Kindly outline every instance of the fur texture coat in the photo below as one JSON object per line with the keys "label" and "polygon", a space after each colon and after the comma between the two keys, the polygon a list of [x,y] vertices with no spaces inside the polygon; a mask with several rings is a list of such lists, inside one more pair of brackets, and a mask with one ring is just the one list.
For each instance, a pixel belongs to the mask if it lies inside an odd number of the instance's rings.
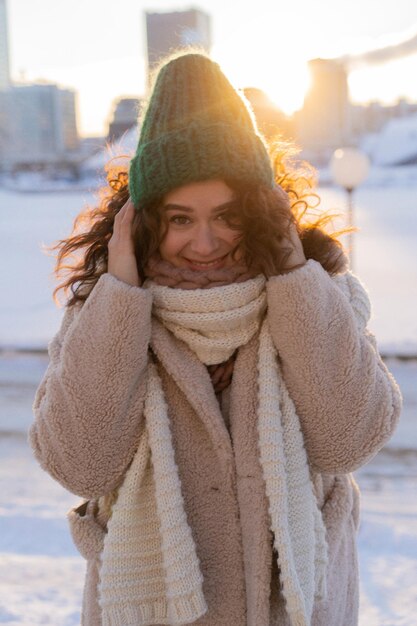
{"label": "fur texture coat", "polygon": [[[239,349],[235,364],[246,384],[239,387],[231,383],[227,426],[223,417],[208,372],[192,351],[151,316],[152,296],[146,289],[129,286],[108,273],[101,276],[85,302],[66,309],[60,329],[49,345],[50,363],[36,394],[33,407],[35,418],[28,437],[40,465],[66,488],[84,500],[67,514],[74,541],[87,563],[81,622],[85,626],[102,626],[97,593],[99,566],[108,515],[98,503],[120,485],[138,446],[143,428],[144,374],[151,344],[169,408],[170,424],[187,517],[193,533],[204,578],[204,591],[209,611],[194,623],[200,626],[290,626],[280,588],[275,554],[271,555],[268,504],[256,445],[256,362],[258,335]],[[281,370],[301,423],[313,483],[326,528],[329,556],[326,600],[315,603],[311,626],[356,626],[358,619],[359,584],[356,536],[359,524],[359,491],[351,472],[368,462],[391,437],[401,412],[402,400],[398,386],[379,355],[375,338],[366,327],[369,316],[368,295],[359,282],[355,293],[348,293],[315,261],[310,259],[302,268],[267,280],[267,315]],[[364,316],[362,330],[355,320],[358,313]]]}

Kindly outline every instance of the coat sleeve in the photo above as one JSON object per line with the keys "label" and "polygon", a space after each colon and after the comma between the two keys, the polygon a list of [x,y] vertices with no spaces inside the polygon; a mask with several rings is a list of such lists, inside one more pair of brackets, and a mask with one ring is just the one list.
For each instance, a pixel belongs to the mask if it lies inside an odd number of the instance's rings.
{"label": "coat sleeve", "polygon": [[309,259],[304,266],[287,274],[272,277],[267,281],[268,318],[271,334],[277,351],[284,380],[299,416],[308,455],[313,469],[323,473],[347,473],[355,470],[369,461],[390,438],[398,421],[402,406],[402,397],[398,386],[379,355],[375,337],[366,327],[371,311],[367,291],[357,277],[349,271],[331,278],[318,262]]}
{"label": "coat sleeve", "polygon": [[66,308],[59,331],[48,345],[49,364],[35,395],[33,406],[34,420],[29,431],[29,442],[40,465],[55,479],[71,492],[86,498],[98,497],[115,488],[119,483],[136,450],[143,427],[142,412],[146,382],[145,373],[151,328],[152,295],[144,289],[126,284],[106,272],[97,282],[85,302]]}

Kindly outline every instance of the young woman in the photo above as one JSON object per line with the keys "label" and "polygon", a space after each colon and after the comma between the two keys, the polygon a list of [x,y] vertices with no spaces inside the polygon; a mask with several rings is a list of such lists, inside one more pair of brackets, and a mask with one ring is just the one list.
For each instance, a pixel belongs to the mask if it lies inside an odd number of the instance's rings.
{"label": "young woman", "polygon": [[245,102],[228,82],[218,65],[204,55],[193,52],[176,55],[159,70],[141,125],[139,144],[128,173],[119,173],[112,192],[95,211],[84,214],[88,227],[59,244],[58,269],[75,253],[79,255],[63,287],[72,289],[60,330],[49,345],[50,364],[36,394],[30,442],[41,465],[64,486],[84,500],[68,514],[74,541],[88,562],[81,622],[87,626],[167,624],[198,624],[202,626],[354,626],[358,619],[358,575],[356,537],[359,521],[359,491],[351,473],[370,460],[391,436],[402,408],[400,391],[381,359],[373,336],[367,328],[371,308],[366,290],[348,268],[340,241],[324,232],[325,217],[305,223],[307,179],[284,163],[284,152],[268,152]]}

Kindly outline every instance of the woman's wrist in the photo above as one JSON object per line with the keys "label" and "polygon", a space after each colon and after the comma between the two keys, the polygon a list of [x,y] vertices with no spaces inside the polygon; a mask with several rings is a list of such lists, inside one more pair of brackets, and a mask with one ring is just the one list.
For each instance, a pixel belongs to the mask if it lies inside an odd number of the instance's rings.
{"label": "woman's wrist", "polygon": [[283,274],[287,274],[292,272],[297,269],[302,267],[306,264],[307,260],[304,261],[288,268],[280,269],[277,273],[277,275]]}
{"label": "woman's wrist", "polygon": [[124,268],[118,269],[116,270],[112,268],[108,268],[108,273],[122,282],[130,286],[139,287],[141,286],[141,281],[139,277],[139,273],[137,271],[133,270],[129,272]]}

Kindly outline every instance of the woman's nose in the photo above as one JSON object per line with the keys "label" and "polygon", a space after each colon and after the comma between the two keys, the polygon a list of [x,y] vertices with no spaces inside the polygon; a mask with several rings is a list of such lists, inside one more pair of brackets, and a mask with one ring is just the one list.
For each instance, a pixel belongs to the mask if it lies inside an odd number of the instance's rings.
{"label": "woman's nose", "polygon": [[211,227],[207,225],[202,225],[194,232],[191,244],[191,250],[197,254],[201,256],[210,256],[218,247],[218,241],[216,236]]}

